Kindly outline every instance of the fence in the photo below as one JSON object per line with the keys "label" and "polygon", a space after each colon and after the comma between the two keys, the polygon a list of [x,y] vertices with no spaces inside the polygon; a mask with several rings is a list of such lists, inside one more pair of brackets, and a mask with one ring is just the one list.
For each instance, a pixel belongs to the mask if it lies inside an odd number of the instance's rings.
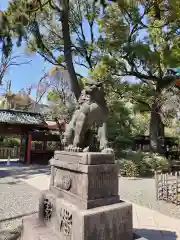
{"label": "fence", "polygon": [[156,171],[155,175],[156,189],[156,199],[159,200],[166,200],[164,201],[175,203],[176,205],[180,205],[180,172],[175,172],[163,174],[161,173],[157,173]]}
{"label": "fence", "polygon": [[8,159],[9,156],[11,159],[19,158],[20,152],[20,148],[17,147],[13,148],[0,147],[0,159]]}

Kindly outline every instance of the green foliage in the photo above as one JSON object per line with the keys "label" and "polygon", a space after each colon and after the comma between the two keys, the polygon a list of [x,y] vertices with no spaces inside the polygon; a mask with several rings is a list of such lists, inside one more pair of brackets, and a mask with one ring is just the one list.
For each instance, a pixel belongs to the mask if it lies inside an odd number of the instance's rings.
{"label": "green foliage", "polygon": [[111,92],[111,93],[107,94],[107,101],[109,109],[109,116],[107,124],[108,130],[108,137],[114,148],[117,156],[121,150],[128,147],[128,148],[132,145],[133,139],[136,135],[142,134],[146,134],[145,133],[148,127],[148,123],[147,118],[140,115],[134,115],[133,110],[133,106],[132,104],[127,102],[127,99],[120,99],[117,94]]}
{"label": "green foliage", "polygon": [[140,171],[141,176],[142,175],[145,175],[147,173],[147,169],[150,172],[154,173],[154,171],[159,171],[167,172],[169,167],[169,165],[168,160],[163,156],[158,155],[160,154],[144,153],[142,160]]}
{"label": "green foliage", "polygon": [[130,115],[131,114],[130,109],[127,108],[129,107],[126,107],[124,102],[119,100],[114,96],[114,99],[112,95],[108,102],[109,111],[108,128],[108,136],[110,141],[113,142],[113,146],[117,149],[120,149],[125,146],[124,145],[125,143],[129,143],[130,142],[130,138],[132,131],[133,124],[133,120]]}
{"label": "green foliage", "polygon": [[[179,60],[171,49],[174,49],[177,43],[178,33],[177,33],[178,24],[174,18],[174,22],[166,22],[166,18],[158,20],[154,17],[152,11],[154,8],[153,1],[148,3],[141,3],[141,8],[138,4],[133,5],[127,3],[125,8],[125,4],[112,4],[107,7],[106,12],[102,19],[98,22],[100,26],[100,30],[103,34],[99,41],[99,47],[114,56],[117,62],[124,60],[127,62],[127,66],[122,66],[119,70],[122,75],[133,75],[138,78],[143,79],[159,81],[163,81],[163,73],[164,69],[171,65],[172,62],[178,64]],[[147,23],[144,25],[144,18],[147,18]],[[166,29],[162,27],[166,24]],[[177,27],[175,31],[174,25]],[[171,36],[170,32],[173,33]]]}
{"label": "green foliage", "polygon": [[119,172],[121,176],[132,177],[138,177],[139,174],[138,171],[136,164],[133,161],[129,160],[123,160],[125,159],[121,160],[118,163],[119,168]]}
{"label": "green foliage", "polygon": [[134,124],[133,133],[133,137],[135,137],[139,135],[146,135],[148,134],[149,126],[150,119],[149,114],[145,113],[141,114],[134,114],[133,117]]}
{"label": "green foliage", "polygon": [[10,147],[11,148],[20,146],[20,139],[16,138],[3,137],[3,139],[1,139],[0,144],[1,147]]}
{"label": "green foliage", "polygon": [[[176,101],[179,102],[179,94],[173,87],[174,81],[173,77],[166,82],[164,77],[165,69],[173,65],[175,67],[180,64],[179,57],[177,57],[179,53],[178,49],[179,41],[178,33],[180,28],[177,15],[172,7],[175,1],[168,1],[171,5],[171,9],[165,9],[164,1],[158,1],[156,7],[154,1],[124,1],[117,1],[117,3],[113,3],[107,6],[104,16],[98,22],[101,35],[98,41],[98,46],[103,53],[100,62],[93,72],[93,75],[105,78],[119,94],[130,101],[134,104],[134,112],[145,113],[149,113],[151,116],[149,133],[154,142],[158,142],[158,138],[163,136],[163,127],[171,124],[172,119],[176,116],[177,110],[177,105],[171,102],[175,102],[169,92],[169,90],[176,94]],[[137,84],[122,83],[122,76],[134,76],[141,81]],[[156,148],[152,148],[156,152],[161,152],[158,143]],[[156,16],[156,10],[161,8],[160,16]],[[169,13],[164,15],[163,10]],[[156,115],[152,116],[155,111]]]}
{"label": "green foliage", "polygon": [[48,92],[47,96],[47,100],[50,101],[57,101],[58,99],[58,95],[55,91],[51,91],[49,92]]}
{"label": "green foliage", "polygon": [[[14,27],[14,34],[17,36],[21,35],[21,40],[25,39],[27,43],[27,50],[31,52],[36,52],[46,60],[53,64],[66,67],[66,57],[67,53],[64,53],[64,44],[67,44],[68,31],[65,37],[62,31],[62,22],[59,21],[62,9],[64,6],[63,0],[60,6],[58,2],[52,1],[44,1],[40,7],[38,1],[29,0],[31,1],[20,0],[12,0],[9,4],[6,14],[8,22],[13,27],[17,25],[21,28],[21,34]],[[95,44],[96,40],[94,27],[96,19],[99,15],[100,11],[99,7],[93,5],[93,2],[81,0],[71,1],[71,0],[66,2],[69,4],[69,25],[72,44],[70,45],[74,63],[81,65],[87,68],[92,68],[96,63],[96,55]],[[84,21],[87,25],[90,33],[90,37],[86,36],[84,29]],[[66,43],[64,40],[66,38]]]}
{"label": "green foliage", "polygon": [[[131,177],[138,176],[152,176],[154,173],[154,171],[159,171],[167,172],[169,167],[169,163],[167,159],[165,157],[158,154],[141,152],[129,151],[130,150],[122,152],[121,151],[121,155],[118,161],[118,163],[120,167],[120,174],[123,176],[129,176],[127,177],[133,176]],[[130,170],[128,172],[128,166]]]}
{"label": "green foliage", "polygon": [[[36,52],[47,61],[54,65],[57,65],[62,67],[68,69],[70,77],[71,87],[77,100],[80,96],[81,84],[79,79],[82,77],[82,71],[76,72],[73,64],[75,64],[87,69],[93,69],[98,60],[98,52],[96,46],[96,35],[95,29],[96,19],[100,14],[100,8],[94,5],[92,1],[79,0],[73,1],[70,0],[66,1],[42,1],[40,0],[36,1],[32,0],[28,1],[22,0],[12,0],[9,4],[8,8],[5,12],[8,24],[12,25],[12,31],[15,37],[19,38],[18,45],[20,45],[23,39],[27,43],[25,48],[31,52]],[[84,26],[89,29],[90,34],[86,34]]]}

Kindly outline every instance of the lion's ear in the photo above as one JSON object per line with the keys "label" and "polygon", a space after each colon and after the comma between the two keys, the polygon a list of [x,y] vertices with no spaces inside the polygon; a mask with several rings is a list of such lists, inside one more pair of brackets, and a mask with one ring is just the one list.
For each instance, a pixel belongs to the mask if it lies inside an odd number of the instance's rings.
{"label": "lion's ear", "polygon": [[91,89],[88,85],[85,90],[86,94],[87,93],[91,92]]}
{"label": "lion's ear", "polygon": [[103,86],[102,85],[102,82],[98,82],[96,86],[99,87]]}

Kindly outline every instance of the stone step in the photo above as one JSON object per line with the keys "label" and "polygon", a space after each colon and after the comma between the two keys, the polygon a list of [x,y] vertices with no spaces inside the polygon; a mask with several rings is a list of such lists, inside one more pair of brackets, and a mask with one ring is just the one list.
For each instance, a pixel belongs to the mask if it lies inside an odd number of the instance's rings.
{"label": "stone step", "polygon": [[21,240],[59,240],[59,238],[56,234],[52,232],[52,230],[38,220],[38,216],[34,214],[31,216],[25,217],[23,220],[23,229],[22,233]]}

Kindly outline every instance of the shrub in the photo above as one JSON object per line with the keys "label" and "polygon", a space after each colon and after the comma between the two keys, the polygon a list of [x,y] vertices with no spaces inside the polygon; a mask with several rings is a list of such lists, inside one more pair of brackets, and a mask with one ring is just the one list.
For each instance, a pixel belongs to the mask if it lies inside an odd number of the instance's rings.
{"label": "shrub", "polygon": [[12,138],[4,137],[3,141],[0,142],[0,146],[3,147],[11,147],[12,148],[16,146],[20,146],[20,139],[16,138]]}
{"label": "shrub", "polygon": [[123,158],[129,160],[133,160],[133,161],[138,163],[142,158],[142,154],[144,154],[140,151],[125,150],[123,150],[122,152],[121,150],[120,158]]}
{"label": "shrub", "polygon": [[152,153],[146,153],[138,151],[138,152],[133,151],[129,150],[131,151],[123,151],[121,155],[123,156],[118,162],[119,166],[119,170],[121,175],[130,177],[131,176],[152,176],[154,172],[154,171],[159,170],[164,172],[168,170],[169,166],[168,159],[165,157],[158,154]]}
{"label": "shrub", "polygon": [[158,154],[152,153],[145,153],[142,159],[140,171],[141,171],[141,176],[144,172],[145,175],[149,170],[149,172],[154,173],[154,171],[159,171],[159,170],[164,172],[168,170],[169,166],[169,163],[167,158]]}
{"label": "shrub", "polygon": [[119,172],[121,176],[133,177],[137,177],[138,175],[138,170],[136,165],[133,161],[124,159],[123,160],[119,160],[118,162],[119,168]]}

